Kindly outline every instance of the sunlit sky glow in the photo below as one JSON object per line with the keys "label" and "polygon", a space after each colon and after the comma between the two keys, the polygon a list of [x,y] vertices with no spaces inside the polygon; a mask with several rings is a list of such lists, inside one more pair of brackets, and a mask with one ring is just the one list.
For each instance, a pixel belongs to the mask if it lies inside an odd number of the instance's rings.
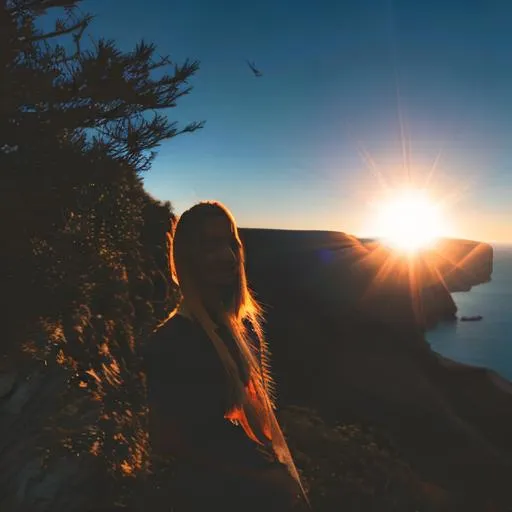
{"label": "sunlit sky glow", "polygon": [[392,247],[409,252],[413,252],[428,247],[440,237],[449,233],[450,229],[446,222],[441,202],[431,197],[424,190],[406,188],[401,190],[394,191],[383,194],[383,198],[375,203],[375,211],[371,218],[372,219],[369,231],[377,233]]}
{"label": "sunlit sky glow", "polygon": [[[230,206],[241,226],[339,230],[362,236],[376,235],[375,207],[385,199],[385,190],[398,189],[408,183],[423,189],[442,205],[445,235],[489,241],[512,242],[512,178],[510,141],[512,137],[512,33],[509,26],[512,5],[502,1],[469,2],[465,0],[414,2],[407,0],[310,1],[280,2],[264,0],[257,2],[190,0],[179,2],[128,0],[120,1],[86,0],[81,8],[98,16],[90,32],[116,39],[124,50],[131,48],[141,37],[156,43],[160,52],[180,61],[188,57],[201,60],[201,69],[191,83],[195,90],[168,114],[180,123],[206,119],[206,127],[200,132],[164,143],[150,172],[145,175],[146,189],[159,199],[172,201],[178,214],[199,199],[218,199]],[[244,60],[253,60],[264,76],[255,79]]]}

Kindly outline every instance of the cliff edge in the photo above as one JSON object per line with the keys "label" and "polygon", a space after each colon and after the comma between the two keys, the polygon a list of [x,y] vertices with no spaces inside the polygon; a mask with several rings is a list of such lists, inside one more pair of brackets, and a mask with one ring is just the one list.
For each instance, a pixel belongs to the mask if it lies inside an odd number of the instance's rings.
{"label": "cliff edge", "polygon": [[412,325],[427,328],[442,320],[454,318],[457,310],[449,292],[467,290],[474,286],[490,280],[493,266],[493,248],[487,244],[462,240],[441,240],[432,248],[411,257],[392,250],[373,240],[361,239],[339,232],[270,230],[262,229],[242,229],[241,233],[248,253],[248,268],[258,281],[257,291],[268,286],[264,273],[279,275],[282,282],[292,282],[301,293],[315,295],[319,307],[337,310],[348,307],[360,310],[370,317],[393,324]]}
{"label": "cliff edge", "polygon": [[484,244],[462,241],[443,241],[437,253],[428,253],[409,261],[371,241],[364,241],[339,233],[292,232],[267,230],[243,230],[242,235],[246,244],[250,282],[266,310],[268,335],[271,345],[281,404],[303,404],[318,410],[327,421],[368,423],[385,430],[395,439],[401,451],[425,480],[435,483],[452,496],[455,504],[449,510],[508,510],[512,505],[512,492],[509,484],[512,479],[512,386],[491,370],[454,363],[433,352],[423,336],[422,329],[429,324],[454,315],[457,311],[449,293],[489,280],[492,272],[492,248]]}

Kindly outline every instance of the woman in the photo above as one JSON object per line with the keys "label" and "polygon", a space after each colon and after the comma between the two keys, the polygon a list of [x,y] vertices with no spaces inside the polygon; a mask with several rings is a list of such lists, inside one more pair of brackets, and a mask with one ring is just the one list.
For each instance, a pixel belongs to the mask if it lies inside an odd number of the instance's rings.
{"label": "woman", "polygon": [[172,276],[180,290],[182,298],[177,309],[157,328],[148,344],[146,359],[151,441],[153,453],[165,457],[175,457],[178,470],[172,494],[176,512],[213,509],[281,511],[304,510],[307,500],[287,445],[275,416],[272,398],[272,384],[266,361],[266,347],[261,328],[261,310],[247,287],[243,249],[234,219],[226,207],[217,202],[201,202],[185,212],[177,222],[171,242],[170,256]]}

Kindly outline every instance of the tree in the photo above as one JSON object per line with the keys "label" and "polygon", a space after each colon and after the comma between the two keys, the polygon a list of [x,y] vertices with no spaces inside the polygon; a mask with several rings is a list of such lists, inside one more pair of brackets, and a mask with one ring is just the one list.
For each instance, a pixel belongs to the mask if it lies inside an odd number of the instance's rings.
{"label": "tree", "polygon": [[[66,431],[67,449],[101,455],[110,468],[131,474],[144,466],[144,400],[136,345],[168,309],[174,298],[168,276],[165,232],[173,217],[171,204],[160,204],[145,193],[140,174],[148,169],[161,141],[202,128],[203,123],[191,123],[181,128],[164,113],[190,92],[189,80],[199,68],[196,60],[177,64],[166,57],[157,57],[155,46],[142,41],[130,52],[121,52],[112,41],[102,39],[86,44],[84,36],[93,16],[81,13],[79,0],[4,0],[0,9],[0,209],[0,237],[5,248],[0,256],[1,279],[0,306],[5,315],[6,338],[1,350],[11,356],[20,344],[34,356],[45,361],[49,372],[55,362],[68,369],[65,385],[48,400],[62,404],[46,417],[41,416],[41,427],[50,424]],[[48,11],[60,13],[53,30],[43,31],[38,22]],[[46,449],[54,439],[45,434],[38,443]],[[160,295],[155,301],[155,285]]]}

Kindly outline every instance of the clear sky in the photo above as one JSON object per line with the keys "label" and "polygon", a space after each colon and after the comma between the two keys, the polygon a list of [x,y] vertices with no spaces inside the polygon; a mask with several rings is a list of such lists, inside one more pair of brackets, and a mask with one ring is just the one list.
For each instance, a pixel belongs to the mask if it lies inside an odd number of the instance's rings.
{"label": "clear sky", "polygon": [[[183,0],[179,3],[160,0],[85,0],[81,8],[98,16],[90,32],[117,40],[122,49],[131,49],[142,37],[157,44],[160,54],[169,54],[174,60],[199,59],[202,66],[192,82],[195,90],[168,113],[173,121],[207,120],[203,131],[181,136],[163,144],[151,170],[144,177],[147,190],[158,199],[172,201],[178,214],[199,199],[218,199],[228,204],[241,226],[339,230],[360,235],[372,235],[374,201],[380,199],[382,180],[396,187],[410,175],[415,184],[423,184],[437,162],[429,184],[436,199],[449,199],[446,214],[447,234],[488,241],[512,241],[512,45],[512,3],[508,0],[352,0],[293,0]],[[264,76],[255,78],[244,60],[254,61]],[[360,154],[365,152],[372,157],[376,172]]]}

